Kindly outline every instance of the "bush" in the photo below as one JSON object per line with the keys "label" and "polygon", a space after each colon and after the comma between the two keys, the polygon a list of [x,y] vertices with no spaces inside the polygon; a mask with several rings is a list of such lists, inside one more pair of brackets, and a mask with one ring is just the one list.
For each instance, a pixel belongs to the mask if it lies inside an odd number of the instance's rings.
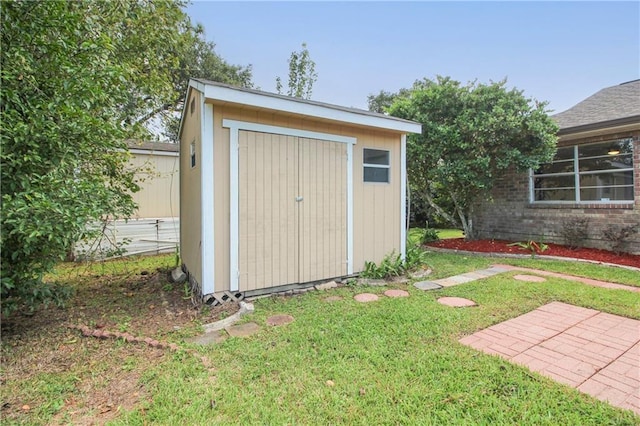
{"label": "bush", "polygon": [[440,239],[436,230],[432,228],[426,228],[423,234],[421,239],[421,243],[424,244],[431,242],[437,241]]}
{"label": "bush", "polygon": [[581,219],[570,219],[562,221],[562,227],[559,234],[563,237],[565,243],[569,248],[574,249],[580,248],[588,236],[589,218],[583,218]]}
{"label": "bush", "polygon": [[426,259],[426,253],[417,245],[411,243],[407,248],[404,262],[400,254],[396,254],[394,250],[391,254],[385,256],[378,266],[373,262],[365,262],[365,267],[360,276],[364,278],[377,279],[384,279],[402,275],[412,270],[416,269],[425,263]]}
{"label": "bush", "polygon": [[639,232],[640,226],[636,224],[627,226],[618,227],[614,225],[609,225],[607,229],[603,233],[604,239],[608,241],[610,246],[611,250],[618,254],[622,253],[628,238],[635,234]]}

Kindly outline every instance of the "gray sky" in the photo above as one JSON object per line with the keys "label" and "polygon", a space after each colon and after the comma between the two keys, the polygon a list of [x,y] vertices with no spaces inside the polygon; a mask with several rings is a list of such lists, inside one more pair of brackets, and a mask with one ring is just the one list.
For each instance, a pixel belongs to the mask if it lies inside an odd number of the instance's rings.
{"label": "gray sky", "polygon": [[340,105],[367,109],[366,95],[408,87],[417,79],[442,75],[464,82],[508,79],[508,85],[523,90],[527,96],[550,102],[548,107],[556,112],[564,111],[602,88],[640,78],[640,2],[230,2],[196,1],[186,9],[193,21],[201,23],[205,27],[207,39],[216,43],[216,51],[229,62],[242,65],[253,64],[254,84],[262,90],[275,92],[275,76],[281,76],[286,86],[289,54],[306,42],[319,77],[314,87],[312,99]]}

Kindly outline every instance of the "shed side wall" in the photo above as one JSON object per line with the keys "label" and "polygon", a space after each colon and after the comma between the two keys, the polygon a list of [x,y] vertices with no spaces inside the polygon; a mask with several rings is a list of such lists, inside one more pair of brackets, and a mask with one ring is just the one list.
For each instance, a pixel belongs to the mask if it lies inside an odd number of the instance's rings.
{"label": "shed side wall", "polygon": [[[363,270],[365,261],[380,262],[385,255],[393,251],[400,253],[400,222],[401,218],[400,205],[400,134],[306,119],[295,116],[235,107],[227,105],[214,105],[214,156],[216,163],[214,170],[214,179],[216,183],[214,190],[215,219],[214,230],[216,237],[215,260],[215,269],[216,291],[228,290],[230,281],[229,263],[230,237],[229,227],[230,215],[230,204],[229,129],[222,127],[222,120],[229,119],[358,138],[357,143],[353,148],[353,179],[354,255],[353,264],[355,273]],[[390,184],[363,183],[363,147],[390,150]]]}
{"label": "shed side wall", "polygon": [[[201,169],[202,165],[201,158],[201,93],[192,89],[187,99],[182,135],[180,141],[180,216],[181,220],[180,237],[180,252],[182,263],[186,265],[190,274],[202,285],[201,240]],[[195,167],[191,167],[191,143],[195,141],[196,163]],[[190,109],[191,99],[195,99],[193,113]]]}

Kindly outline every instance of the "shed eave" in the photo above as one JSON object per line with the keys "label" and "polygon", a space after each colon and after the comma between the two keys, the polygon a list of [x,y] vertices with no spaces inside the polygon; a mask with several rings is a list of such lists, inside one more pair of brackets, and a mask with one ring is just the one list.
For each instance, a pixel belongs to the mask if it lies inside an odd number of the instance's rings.
{"label": "shed eave", "polygon": [[202,90],[206,100],[226,102],[254,107],[319,118],[350,124],[359,125],[395,131],[402,133],[422,133],[422,124],[376,114],[370,114],[366,111],[359,112],[355,110],[313,102],[307,102],[303,100],[251,90],[240,89],[221,85],[210,85],[197,80],[191,80],[191,85],[198,90]]}

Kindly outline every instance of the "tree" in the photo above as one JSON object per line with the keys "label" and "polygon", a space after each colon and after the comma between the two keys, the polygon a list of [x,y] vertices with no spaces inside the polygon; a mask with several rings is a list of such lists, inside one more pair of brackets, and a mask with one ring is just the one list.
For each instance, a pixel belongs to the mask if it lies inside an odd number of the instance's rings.
{"label": "tree", "polygon": [[169,140],[177,142],[181,109],[184,101],[189,79],[195,77],[242,87],[252,87],[252,65],[245,66],[231,65],[215,52],[215,44],[204,39],[204,30],[201,25],[191,26],[188,22],[188,17],[184,16],[186,20],[186,29],[182,36],[182,41],[177,47],[175,55],[178,59],[178,65],[168,71],[171,76],[173,90],[167,101],[159,104],[154,108],[149,110],[143,118],[147,121],[160,115],[164,129],[164,134]]}
{"label": "tree", "polygon": [[[546,104],[524,97],[521,91],[506,88],[506,81],[488,84],[470,83],[465,86],[447,77],[438,76],[436,81],[422,80],[415,85],[408,96],[398,96],[388,111],[391,115],[420,122],[423,126],[422,135],[409,135],[407,147],[407,166],[412,188],[417,191],[443,217],[452,222],[459,220],[468,239],[476,238],[473,227],[473,213],[479,201],[489,198],[493,184],[509,170],[524,171],[530,168],[537,168],[541,162],[550,161],[555,153],[557,125],[546,113]],[[453,205],[453,213],[444,210],[433,195],[437,192],[446,192]]]}
{"label": "tree", "polygon": [[[317,80],[317,74],[315,71],[315,62],[311,59],[307,48],[306,43],[302,43],[302,50],[292,52],[289,61],[289,71],[288,90],[287,95],[299,98],[310,99],[311,97],[313,85]],[[276,77],[276,90],[281,95],[283,87],[280,77]]]}
{"label": "tree", "polygon": [[[86,1],[2,2],[0,123],[1,127],[1,172],[2,217],[0,230],[2,273],[0,284],[3,313],[8,313],[24,304],[31,308],[40,302],[56,296],[54,287],[42,284],[42,278],[85,233],[90,222],[108,218],[130,217],[135,207],[130,194],[139,189],[132,170],[128,169],[127,139],[148,136],[144,125],[150,113],[171,108],[181,98],[175,94],[184,88],[185,75],[181,74],[181,64],[215,68],[217,57],[201,39],[201,31],[192,26],[179,1],[167,0],[119,0],[108,2]],[[250,70],[228,67],[222,60],[223,73],[250,78]],[[184,52],[191,52],[193,57],[183,58]]]}

